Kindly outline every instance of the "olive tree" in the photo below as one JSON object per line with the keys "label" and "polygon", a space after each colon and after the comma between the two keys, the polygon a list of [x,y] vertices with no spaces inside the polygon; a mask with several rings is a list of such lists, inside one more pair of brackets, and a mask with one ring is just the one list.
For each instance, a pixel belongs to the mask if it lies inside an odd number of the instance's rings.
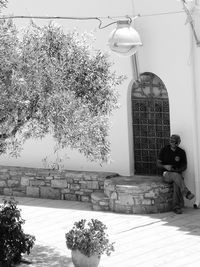
{"label": "olive tree", "polygon": [[123,81],[124,77],[116,75],[113,70],[108,56],[100,51],[93,48],[90,36],[86,34],[79,34],[76,30],[66,33],[59,26],[54,23],[50,23],[46,26],[40,27],[33,23],[30,24],[23,34],[19,33],[11,20],[0,21],[0,136],[1,152],[8,153],[14,156],[19,155],[25,141],[31,138],[42,138],[49,134],[53,136],[60,148],[69,148],[76,149],[90,160],[95,161],[106,162],[109,156],[110,148],[110,144],[108,138],[109,122],[109,118],[113,111],[118,105],[118,98],[116,87]]}

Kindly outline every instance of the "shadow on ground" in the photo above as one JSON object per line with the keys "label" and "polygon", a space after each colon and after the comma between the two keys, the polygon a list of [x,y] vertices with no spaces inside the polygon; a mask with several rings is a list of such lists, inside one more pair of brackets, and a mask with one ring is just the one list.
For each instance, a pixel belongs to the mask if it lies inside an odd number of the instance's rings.
{"label": "shadow on ground", "polygon": [[[71,201],[67,200],[47,199],[38,198],[24,197],[14,197],[14,198],[18,203],[18,205],[27,206],[38,207],[51,208],[60,209],[64,209],[83,210],[88,211],[92,209],[91,203],[89,202]],[[3,199],[9,200],[13,196],[8,196],[0,195],[0,204],[3,203]]]}
{"label": "shadow on ground", "polygon": [[[23,206],[29,206],[43,208],[49,208],[82,211],[89,211],[93,214],[98,218],[102,219],[102,216],[109,218],[107,222],[108,226],[110,223],[114,232],[113,222],[118,222],[118,220],[124,229],[120,229],[120,233],[127,232],[131,232],[139,228],[147,229],[151,225],[158,225],[162,224],[168,226],[177,227],[179,231],[183,231],[187,234],[193,235],[200,236],[200,209],[185,208],[183,214],[178,215],[172,212],[161,213],[153,214],[125,214],[113,213],[109,211],[105,212],[101,211],[97,212],[92,211],[91,203],[86,202],[68,201],[47,199],[43,199],[29,198],[25,197],[21,198],[15,197],[15,198],[23,210]],[[42,257],[46,257],[45,255],[49,255],[48,257],[51,257],[51,253],[48,254],[48,250],[47,247],[41,248],[40,246]],[[49,265],[43,262],[43,265],[31,265],[34,266],[51,266],[61,266],[65,267],[66,266],[59,263],[54,265]],[[80,213],[73,213],[74,221],[77,221],[76,217]],[[4,198],[8,199],[10,197],[0,196],[0,203],[2,203],[2,199]],[[137,218],[145,218],[139,221],[137,226]],[[64,264],[69,264],[69,260],[68,262]],[[133,221],[133,227],[131,225]],[[119,226],[118,228],[117,232],[118,234]],[[54,256],[59,258],[60,256]],[[66,265],[67,267],[70,266],[71,265]]]}
{"label": "shadow on ground", "polygon": [[70,258],[66,256],[61,255],[60,253],[53,248],[48,246],[40,245],[35,245],[31,251],[30,255],[26,256],[26,254],[23,258],[24,262],[17,265],[15,266],[18,267],[72,267],[74,266]]}
{"label": "shadow on ground", "polygon": [[166,226],[173,226],[178,227],[180,231],[184,231],[191,235],[196,235],[200,236],[200,209],[186,208],[184,208],[183,213],[183,214],[178,215],[173,213],[173,212],[167,214],[167,216],[164,215],[166,214],[155,215],[151,217],[156,217],[161,218],[163,222],[166,222]]}
{"label": "shadow on ground", "polygon": [[[148,229],[148,227],[162,224],[164,226],[177,227],[178,231],[182,231],[189,235],[193,235],[200,236],[200,209],[186,208],[184,208],[184,210],[183,214],[178,215],[173,212],[167,212],[163,213],[140,215],[144,218],[149,218],[149,220],[145,222],[131,228],[128,228],[121,232],[127,232],[141,228],[145,231],[145,229]],[[129,216],[135,216],[133,215],[126,215]]]}

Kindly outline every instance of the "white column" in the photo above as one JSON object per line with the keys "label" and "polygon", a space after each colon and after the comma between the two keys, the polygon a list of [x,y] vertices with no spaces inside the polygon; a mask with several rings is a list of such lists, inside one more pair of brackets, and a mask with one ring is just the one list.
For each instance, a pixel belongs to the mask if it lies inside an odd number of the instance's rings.
{"label": "white column", "polygon": [[[195,160],[194,165],[195,171],[194,169],[195,179],[195,194],[196,198],[195,203],[198,207],[200,204],[200,47],[197,46],[194,36],[195,35],[191,32],[192,53],[193,73],[193,92],[194,116],[194,123],[195,127],[194,132],[194,160]],[[196,4],[199,5],[199,1],[196,1]]]}

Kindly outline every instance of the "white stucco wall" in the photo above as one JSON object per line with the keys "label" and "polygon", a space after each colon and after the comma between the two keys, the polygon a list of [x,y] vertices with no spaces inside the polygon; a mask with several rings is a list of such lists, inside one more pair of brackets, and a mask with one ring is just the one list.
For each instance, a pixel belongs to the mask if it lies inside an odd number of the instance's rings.
{"label": "white stucco wall", "polygon": [[[180,1],[172,0],[124,0],[123,2],[119,0],[75,0],[71,1],[61,0],[54,1],[44,0],[12,0],[9,4],[8,8],[4,13],[12,13],[16,15],[26,15],[79,16],[83,17],[87,16],[108,17],[123,16],[129,14],[142,15],[135,20],[134,24],[141,37],[143,44],[138,53],[140,72],[150,71],[154,73],[160,77],[166,86],[168,91],[170,106],[170,116],[171,132],[180,134],[182,139],[182,147],[186,150],[188,158],[188,169],[185,174],[185,179],[188,186],[194,191],[195,183],[195,179],[198,175],[197,142],[197,128],[194,121],[197,119],[194,107],[196,102],[195,91],[193,56],[194,47],[191,44],[191,35],[189,25],[185,25],[186,17]],[[64,151],[70,157],[65,160],[65,167],[69,169],[83,170],[110,171],[118,172],[122,175],[129,175],[133,173],[133,163],[132,142],[133,136],[131,122],[130,99],[130,87],[133,77],[131,62],[130,58],[123,58],[111,54],[111,59],[114,63],[113,68],[120,74],[124,74],[129,78],[118,88],[120,95],[120,109],[116,111],[111,119],[111,130],[110,134],[112,163],[101,166],[97,164],[89,162],[76,152]],[[53,142],[50,136],[41,141],[37,141],[31,140],[25,144],[21,157],[17,159],[10,158],[6,156],[1,157],[1,165],[12,165],[38,167],[43,167],[42,160],[46,156],[53,160]],[[103,30],[98,30],[98,22],[94,21],[57,20],[56,22],[63,26],[66,31],[75,27],[81,32],[94,30],[96,38],[96,47],[109,52],[107,42],[109,34],[116,25],[113,25]],[[16,24],[20,27],[24,26],[29,20],[15,20]],[[43,24],[48,22],[43,20],[37,20],[37,24]],[[111,22],[108,20],[102,20],[105,24]],[[195,50],[195,54],[200,52]],[[166,14],[161,15],[161,13],[170,13]],[[200,84],[196,80],[196,84]]]}

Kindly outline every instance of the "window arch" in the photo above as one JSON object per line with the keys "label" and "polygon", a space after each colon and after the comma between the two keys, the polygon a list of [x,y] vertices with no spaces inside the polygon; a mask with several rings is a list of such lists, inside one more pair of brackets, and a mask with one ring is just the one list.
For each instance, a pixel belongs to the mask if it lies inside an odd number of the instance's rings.
{"label": "window arch", "polygon": [[132,87],[131,100],[132,104],[132,108],[134,149],[134,164],[135,174],[146,175],[156,175],[160,173],[157,167],[156,162],[160,148],[164,146],[169,141],[170,133],[170,125],[169,106],[169,102],[167,90],[164,84],[160,78],[154,74],[149,72],[146,72],[140,75],[140,80],[135,82]]}

